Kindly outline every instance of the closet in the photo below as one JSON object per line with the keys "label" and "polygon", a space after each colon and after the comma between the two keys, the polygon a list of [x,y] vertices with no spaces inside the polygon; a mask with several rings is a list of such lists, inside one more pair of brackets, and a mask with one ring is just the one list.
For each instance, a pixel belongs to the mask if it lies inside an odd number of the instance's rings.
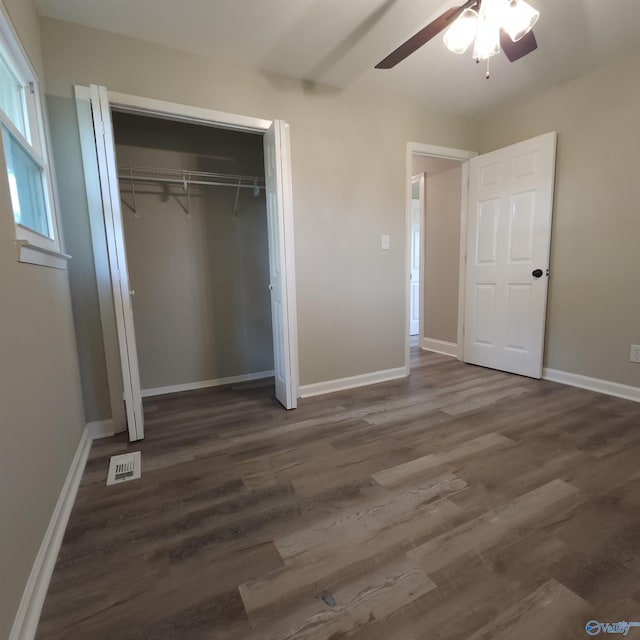
{"label": "closet", "polygon": [[124,233],[131,290],[142,395],[148,396],[273,376],[274,363],[269,284],[269,258],[262,135],[112,111]]}

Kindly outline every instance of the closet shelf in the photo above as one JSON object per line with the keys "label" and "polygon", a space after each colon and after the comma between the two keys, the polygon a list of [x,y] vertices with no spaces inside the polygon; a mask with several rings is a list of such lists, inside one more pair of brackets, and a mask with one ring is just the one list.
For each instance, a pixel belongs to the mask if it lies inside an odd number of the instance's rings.
{"label": "closet shelf", "polygon": [[191,185],[203,186],[232,187],[236,189],[233,213],[234,219],[237,215],[240,189],[252,189],[254,196],[258,196],[262,190],[266,190],[264,177],[175,169],[157,168],[123,165],[118,165],[118,179],[131,185],[132,205],[123,200],[126,206],[132,210],[136,218],[138,217],[136,202],[135,182],[172,184],[182,186],[186,197],[186,207],[181,204],[188,218],[190,217]]}
{"label": "closet shelf", "polygon": [[265,189],[265,182],[263,177],[196,171],[191,170],[156,168],[123,165],[118,165],[118,180],[130,182],[152,182],[176,184],[182,185],[186,191],[188,185],[216,186],[253,189],[256,194]]}

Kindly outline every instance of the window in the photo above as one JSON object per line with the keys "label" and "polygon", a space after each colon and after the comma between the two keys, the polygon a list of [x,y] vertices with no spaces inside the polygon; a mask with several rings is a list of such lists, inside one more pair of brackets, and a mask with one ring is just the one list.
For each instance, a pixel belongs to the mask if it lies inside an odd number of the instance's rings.
{"label": "window", "polygon": [[16,224],[23,226],[47,238],[51,238],[51,230],[47,214],[47,207],[43,185],[44,181],[43,169],[31,156],[26,148],[11,133],[6,126],[2,126],[2,132],[12,206]]}
{"label": "window", "polygon": [[44,132],[38,81],[4,8],[0,7],[0,132],[6,169],[6,177],[21,261],[65,268],[67,255],[61,254],[57,222],[54,213],[48,157]]}

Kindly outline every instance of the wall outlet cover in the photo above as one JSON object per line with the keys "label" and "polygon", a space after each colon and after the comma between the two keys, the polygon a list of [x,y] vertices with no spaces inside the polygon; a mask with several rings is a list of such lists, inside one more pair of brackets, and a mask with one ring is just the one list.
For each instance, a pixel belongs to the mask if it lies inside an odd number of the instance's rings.
{"label": "wall outlet cover", "polygon": [[630,356],[630,361],[636,363],[640,363],[640,345],[631,345]]}

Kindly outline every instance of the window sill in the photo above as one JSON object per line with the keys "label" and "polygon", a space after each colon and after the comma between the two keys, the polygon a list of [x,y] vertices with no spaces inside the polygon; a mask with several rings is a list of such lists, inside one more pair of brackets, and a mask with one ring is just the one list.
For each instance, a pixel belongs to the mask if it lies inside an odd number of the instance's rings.
{"label": "window sill", "polygon": [[24,240],[16,240],[16,246],[17,258],[19,262],[31,264],[63,270],[67,270],[67,262],[71,259],[70,255],[57,251],[41,247]]}

